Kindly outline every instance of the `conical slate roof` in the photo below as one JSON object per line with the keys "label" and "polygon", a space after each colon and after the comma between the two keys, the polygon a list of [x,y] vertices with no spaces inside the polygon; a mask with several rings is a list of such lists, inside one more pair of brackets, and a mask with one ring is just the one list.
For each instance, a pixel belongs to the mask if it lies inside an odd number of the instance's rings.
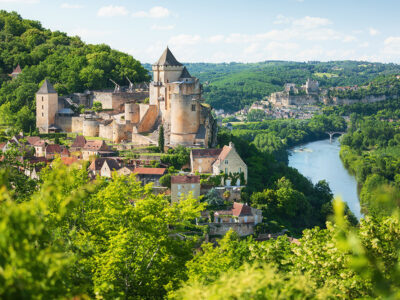
{"label": "conical slate roof", "polygon": [[45,80],[40,88],[37,93],[40,94],[44,94],[57,93],[53,86],[48,79],[45,79]]}
{"label": "conical slate roof", "polygon": [[182,64],[178,62],[168,47],[167,47],[159,59],[155,64],[155,65],[162,66],[182,66]]}
{"label": "conical slate roof", "polygon": [[192,78],[192,77],[188,71],[186,67],[184,67],[180,76],[180,78]]}

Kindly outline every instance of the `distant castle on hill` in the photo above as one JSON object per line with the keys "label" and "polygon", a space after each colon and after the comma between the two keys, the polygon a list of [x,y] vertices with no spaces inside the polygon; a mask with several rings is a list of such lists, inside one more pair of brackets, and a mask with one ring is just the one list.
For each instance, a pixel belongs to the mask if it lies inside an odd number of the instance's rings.
{"label": "distant castle on hill", "polygon": [[[60,97],[50,82],[46,79],[36,94],[36,125],[41,133],[56,132],[74,132],[89,136],[96,136],[111,140],[115,143],[126,141],[139,145],[157,144],[159,125],[164,125],[166,143],[171,145],[202,146],[206,147],[215,145],[217,125],[211,113],[211,107],[204,103],[202,96],[202,86],[197,78],[191,76],[185,66],[178,62],[168,47],[152,67],[153,73],[153,80],[150,84],[149,88],[133,89],[132,83],[128,90],[123,91],[116,83],[115,91],[88,91],[84,93],[75,93],[68,97]],[[95,102],[101,102],[103,111],[98,113],[75,114],[73,108],[81,105],[90,110]],[[149,102],[145,103],[145,98],[149,98]]]}

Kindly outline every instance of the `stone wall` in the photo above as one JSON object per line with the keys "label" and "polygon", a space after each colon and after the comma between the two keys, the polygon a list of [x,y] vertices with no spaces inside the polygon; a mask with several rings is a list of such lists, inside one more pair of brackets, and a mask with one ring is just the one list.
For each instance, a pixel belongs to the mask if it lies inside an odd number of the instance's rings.
{"label": "stone wall", "polygon": [[132,143],[136,146],[141,146],[156,145],[156,143],[147,137],[137,133],[132,133]]}
{"label": "stone wall", "polygon": [[148,91],[128,92],[120,92],[116,93],[109,91],[93,91],[92,102],[97,101],[102,103],[102,109],[112,109],[118,112],[124,112],[124,103],[132,101],[140,101],[145,99],[148,95]]}
{"label": "stone wall", "polygon": [[348,105],[358,103],[370,103],[382,101],[386,100],[388,98],[384,95],[380,96],[368,96],[362,99],[353,99],[343,98],[333,97],[332,100],[332,104],[339,105]]}
{"label": "stone wall", "polygon": [[156,105],[149,105],[149,107],[145,114],[141,120],[137,127],[137,132],[139,133],[146,132],[150,132],[153,128],[157,120],[159,111]]}
{"label": "stone wall", "polygon": [[254,233],[254,224],[250,223],[218,223],[220,224],[213,223],[209,223],[208,225],[210,230],[209,233],[211,235],[218,235],[222,236],[226,234],[225,233],[231,229],[238,233],[240,237],[241,236],[246,236],[250,235]]}
{"label": "stone wall", "polygon": [[99,124],[98,120],[94,119],[86,119],[84,120],[83,121],[83,128],[82,132],[84,136],[86,136],[95,137],[99,135]]}

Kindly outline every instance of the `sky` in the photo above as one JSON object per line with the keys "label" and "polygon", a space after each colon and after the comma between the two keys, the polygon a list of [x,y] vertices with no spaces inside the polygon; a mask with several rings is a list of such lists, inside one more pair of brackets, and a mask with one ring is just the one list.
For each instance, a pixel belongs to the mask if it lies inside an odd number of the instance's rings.
{"label": "sky", "polygon": [[201,0],[197,1],[177,0],[44,0],[0,0],[0,9],[17,12],[24,18],[39,20],[44,27],[65,32],[70,35],[78,35],[86,42],[95,44],[104,43],[115,49],[129,53],[142,62],[153,63],[158,59],[164,49],[168,45],[178,60],[184,62],[253,62],[269,60],[311,61],[350,60],[363,60],[375,62],[389,62],[400,63],[400,19],[398,15],[400,8],[400,0],[228,0]]}

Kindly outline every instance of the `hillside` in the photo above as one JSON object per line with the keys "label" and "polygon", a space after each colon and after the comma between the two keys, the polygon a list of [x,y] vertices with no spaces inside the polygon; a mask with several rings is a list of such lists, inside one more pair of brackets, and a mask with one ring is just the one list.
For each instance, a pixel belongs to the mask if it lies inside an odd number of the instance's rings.
{"label": "hillside", "polygon": [[[205,98],[213,107],[218,109],[222,108],[228,111],[236,111],[274,92],[282,90],[284,83],[291,82],[301,85],[310,77],[319,81],[321,87],[328,87],[354,85],[365,85],[379,75],[396,74],[400,74],[400,66],[395,64],[388,64],[352,61],[312,62],[305,63],[299,62],[271,61],[264,61],[266,62],[243,64],[245,63],[224,63],[220,64],[202,63],[185,63],[192,75],[198,77],[204,84]],[[148,68],[149,64],[144,66]]]}
{"label": "hillside", "polygon": [[[34,114],[35,108],[34,95],[40,83],[47,77],[61,96],[74,92],[81,92],[87,89],[100,89],[113,86],[109,79],[110,78],[120,83],[126,82],[125,75],[137,83],[148,79],[148,73],[139,62],[129,55],[112,49],[106,45],[87,45],[78,37],[69,37],[64,33],[43,28],[39,21],[25,20],[15,12],[0,11],[0,124],[14,124],[17,129],[22,129],[26,131],[33,130],[35,126],[35,119]],[[17,78],[13,80],[8,76],[19,63],[23,71]]]}

